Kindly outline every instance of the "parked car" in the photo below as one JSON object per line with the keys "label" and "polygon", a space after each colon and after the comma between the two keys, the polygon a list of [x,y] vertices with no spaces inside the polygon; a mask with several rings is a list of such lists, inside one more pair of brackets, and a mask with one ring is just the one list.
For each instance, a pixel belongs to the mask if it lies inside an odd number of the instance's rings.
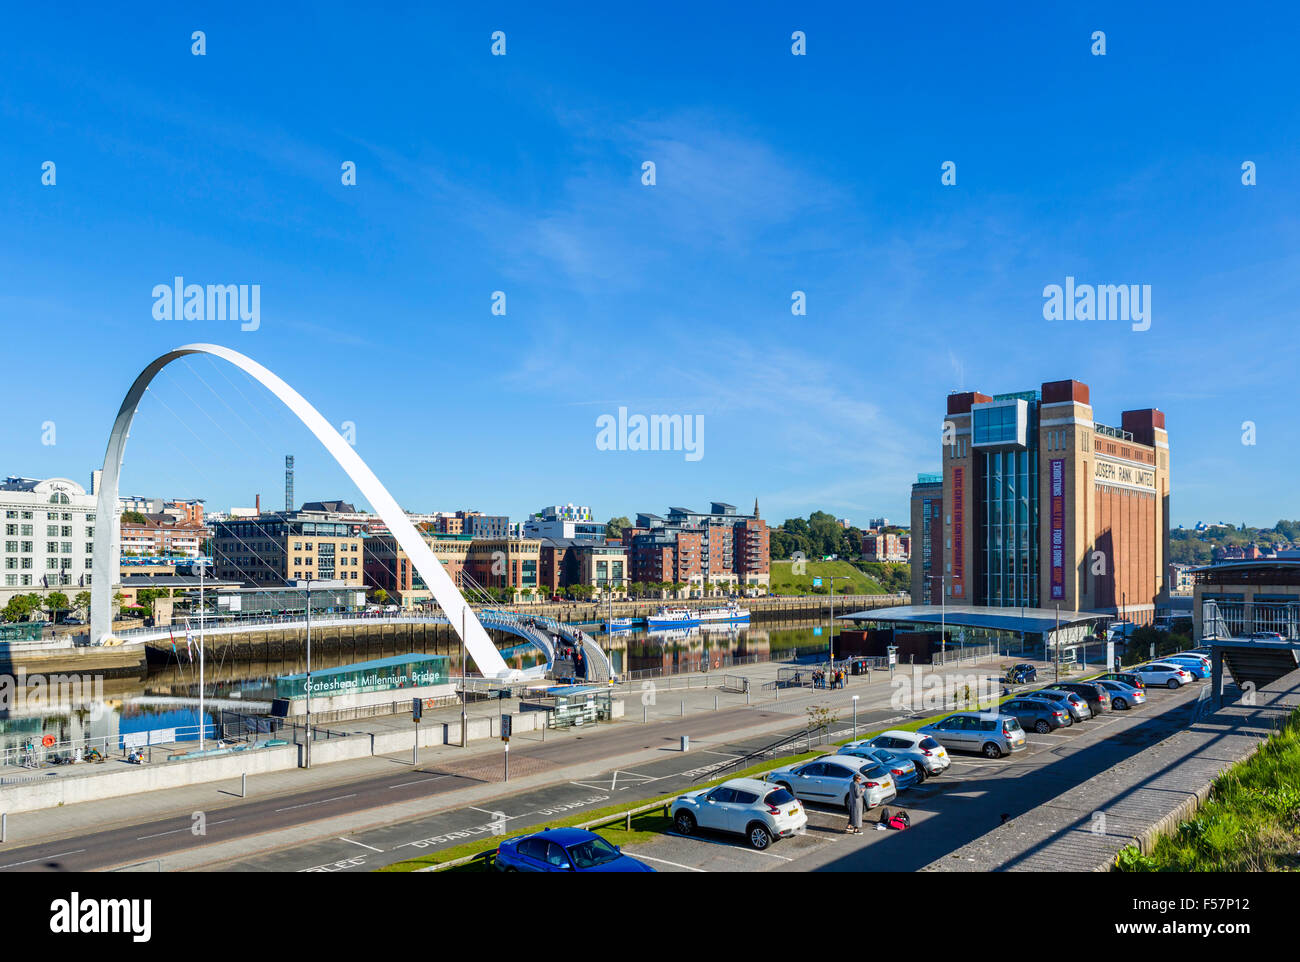
{"label": "parked car", "polygon": [[1117,710],[1124,710],[1144,704],[1146,700],[1146,694],[1144,690],[1128,685],[1123,682],[1110,679],[1100,679],[1095,682],[1106,688],[1110,694],[1112,707]]}
{"label": "parked car", "polygon": [[1048,688],[1031,692],[1032,696],[1036,698],[1045,698],[1064,705],[1068,710],[1074,723],[1089,720],[1094,716],[1086,700],[1074,692],[1058,689]]}
{"label": "parked car", "polygon": [[1005,676],[1005,680],[1015,683],[1020,684],[1030,683],[1036,681],[1037,675],[1037,670],[1034,665],[1026,663],[1023,663],[1014,665],[1008,669]]}
{"label": "parked car", "polygon": [[997,758],[1025,748],[1027,744],[1025,734],[1017,719],[1011,715],[974,712],[957,712],[937,722],[919,728],[917,732],[931,735],[947,749],[982,753],[991,758]]}
{"label": "parked car", "polygon": [[807,816],[802,804],[788,789],[749,778],[736,778],[713,788],[687,793],[674,801],[671,811],[673,825],[680,834],[691,835],[699,828],[744,836],[751,846],[758,850],[766,849],[776,840],[802,832],[807,825]]}
{"label": "parked car", "polygon": [[82,626],[86,623],[79,618],[73,617],[67,617],[60,623],[66,626]]}
{"label": "parked car", "polygon": [[1186,668],[1197,678],[1205,679],[1210,677],[1212,673],[1212,666],[1210,660],[1196,655],[1180,655],[1166,656],[1164,661]]}
{"label": "parked car", "polygon": [[1149,686],[1162,686],[1174,690],[1193,681],[1195,677],[1185,667],[1165,662],[1154,662],[1133,668],[1133,673],[1141,677],[1145,684]]}
{"label": "parked car", "polygon": [[1041,734],[1045,734],[1062,727],[1067,727],[1073,724],[1069,711],[1055,702],[1047,700],[1022,697],[1011,699],[1001,704],[1000,709],[1002,713],[1014,716],[1020,723],[1022,728]]}
{"label": "parked car", "polygon": [[579,828],[556,828],[503,841],[496,851],[495,866],[499,871],[556,872],[566,871],[589,872],[651,872],[656,871],[648,865],[623,853],[597,834]]}
{"label": "parked car", "polygon": [[1137,689],[1141,690],[1145,688],[1145,684],[1141,677],[1137,674],[1132,672],[1109,672],[1101,675],[1094,679],[1098,681],[1105,680],[1116,681]]}
{"label": "parked car", "polygon": [[1049,687],[1074,693],[1085,699],[1094,717],[1111,710],[1109,691],[1091,681],[1085,682],[1058,682]]}
{"label": "parked car", "polygon": [[1254,631],[1245,636],[1247,640],[1266,641],[1272,641],[1281,642],[1286,640],[1285,636],[1278,632],[1266,631]]}
{"label": "parked car", "polygon": [[1155,686],[1172,690],[1180,688],[1184,685],[1189,685],[1197,678],[1185,667],[1167,662],[1147,662],[1131,670],[1147,683],[1148,688]]}
{"label": "parked car", "polygon": [[852,745],[864,745],[887,749],[892,753],[910,759],[917,764],[922,779],[939,775],[951,765],[951,758],[941,744],[932,737],[905,730],[888,730],[871,739],[852,743]]}
{"label": "parked car", "polygon": [[834,755],[777,769],[764,776],[767,782],[784,788],[802,801],[812,801],[848,808],[848,787],[855,773],[864,777],[864,807],[873,808],[892,800],[897,794],[897,789],[888,770],[874,762],[851,756]]}
{"label": "parked car", "polygon": [[893,777],[897,791],[901,792],[922,781],[923,777],[916,762],[911,759],[896,754],[886,749],[859,744],[842,746],[837,750],[836,754],[857,757],[873,761],[887,769]]}

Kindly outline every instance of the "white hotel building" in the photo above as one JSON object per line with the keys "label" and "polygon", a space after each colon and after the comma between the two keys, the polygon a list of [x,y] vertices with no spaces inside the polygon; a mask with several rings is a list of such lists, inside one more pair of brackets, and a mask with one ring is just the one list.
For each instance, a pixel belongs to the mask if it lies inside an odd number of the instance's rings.
{"label": "white hotel building", "polygon": [[10,477],[0,482],[0,523],[3,527],[0,539],[0,608],[14,595],[61,590],[70,597],[91,584],[96,497],[76,482],[63,478],[40,480]]}

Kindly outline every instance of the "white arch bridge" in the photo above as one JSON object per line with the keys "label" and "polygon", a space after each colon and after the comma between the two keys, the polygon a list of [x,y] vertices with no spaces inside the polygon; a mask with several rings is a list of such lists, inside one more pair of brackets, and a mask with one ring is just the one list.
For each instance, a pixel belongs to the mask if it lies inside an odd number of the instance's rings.
{"label": "white arch bridge", "polygon": [[[123,401],[110,434],[98,489],[93,557],[91,593],[91,643],[100,644],[112,635],[112,588],[120,566],[120,528],[117,519],[120,473],[131,425],[139,403],[154,377],[171,362],[190,354],[205,354],[233,364],[267,388],[309,429],[353,481],[404,550],[483,676],[502,681],[523,680],[522,672],[508,667],[480,620],[400,506],[342,435],[301,395],[271,371],[241,353],[215,344],[184,345],[155,359],[136,378]],[[527,639],[546,652],[548,664],[554,660],[556,650],[550,636],[534,620],[508,612],[494,613],[489,624]],[[608,661],[597,646],[583,642],[590,665],[608,668]],[[553,622],[548,628],[563,637],[574,633]]]}

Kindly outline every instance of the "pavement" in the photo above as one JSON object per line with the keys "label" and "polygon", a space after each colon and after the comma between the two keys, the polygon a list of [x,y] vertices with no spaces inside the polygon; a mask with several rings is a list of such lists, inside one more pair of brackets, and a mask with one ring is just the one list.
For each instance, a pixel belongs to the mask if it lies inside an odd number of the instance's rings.
{"label": "pavement", "polygon": [[[825,705],[838,712],[841,726],[849,724],[856,694],[862,730],[910,717],[891,705],[895,692],[884,673],[850,679],[846,690],[762,690],[785,664],[765,663],[728,670],[750,678],[751,696],[701,685],[722,683],[720,675],[676,676],[622,690],[628,714],[621,722],[518,736],[511,743],[511,779],[504,784],[501,744],[421,748],[419,767],[404,753],[247,777],[248,798],[241,798],[238,778],[9,816],[7,844],[0,846],[0,870],[87,870],[120,867],[172,870],[220,867],[302,869],[349,861],[335,855],[350,850],[366,868],[410,855],[415,842],[444,837],[451,822],[427,822],[433,816],[479,810],[502,811],[497,802],[547,788],[528,812],[543,817],[558,805],[596,807],[608,803],[598,797],[636,787],[674,792],[688,774],[749,746],[804,727],[809,705]],[[977,666],[949,665],[939,673],[961,679],[997,671],[1000,660]],[[609,790],[600,790],[602,776],[619,771],[640,773]],[[375,845],[365,833],[384,832],[396,825],[402,828]],[[680,752],[681,735],[690,737],[690,751]],[[527,815],[510,808],[507,822]],[[346,728],[371,727],[373,719]]]}

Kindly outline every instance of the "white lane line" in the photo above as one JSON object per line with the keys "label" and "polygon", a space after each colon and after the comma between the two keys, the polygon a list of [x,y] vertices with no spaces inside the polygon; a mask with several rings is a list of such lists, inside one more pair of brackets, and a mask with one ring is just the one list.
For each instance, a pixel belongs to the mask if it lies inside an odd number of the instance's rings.
{"label": "white lane line", "polygon": [[625,853],[642,860],[661,863],[689,871],[702,873],[708,871],[703,869],[689,866],[663,859],[656,858],[637,853],[624,849]]}
{"label": "white lane line", "polygon": [[351,843],[378,853],[383,853],[383,850],[362,843],[345,837],[338,837],[339,840]]}
{"label": "white lane line", "polygon": [[[506,818],[505,813],[498,811],[492,811],[479,808],[472,806],[465,806],[468,808],[475,811],[492,816],[495,818]],[[514,818],[519,816],[512,816],[509,818]]]}
{"label": "white lane line", "polygon": [[448,775],[438,775],[433,777],[415,780],[396,784],[388,787],[389,789],[393,789],[421,783],[434,781],[449,777]]}
{"label": "white lane line", "polygon": [[85,848],[64,853],[59,853],[54,855],[44,856],[16,863],[12,863],[5,865],[0,865],[0,869],[16,867],[41,861],[50,860],[67,856],[73,854],[77,854],[86,851]]}
{"label": "white lane line", "polygon": [[[137,837],[137,840],[147,840],[181,832],[191,831],[191,825],[183,828],[141,837]],[[235,820],[232,818],[214,822],[207,823],[207,825],[212,826],[224,824]]]}
{"label": "white lane line", "polygon": [[708,844],[719,845],[734,850],[747,852],[757,855],[762,855],[789,862],[794,860],[791,858],[764,851],[760,851],[726,842],[695,836],[689,836],[670,831],[663,834],[673,837],[676,837]]}
{"label": "white lane line", "polygon": [[609,790],[612,791],[616,790],[616,785],[619,773],[620,772],[616,769],[614,773],[611,781]]}
{"label": "white lane line", "polygon": [[325,803],[330,801],[339,800],[356,797],[356,793],[334,797],[308,803],[304,803],[297,805],[274,810],[276,813],[283,812]]}

